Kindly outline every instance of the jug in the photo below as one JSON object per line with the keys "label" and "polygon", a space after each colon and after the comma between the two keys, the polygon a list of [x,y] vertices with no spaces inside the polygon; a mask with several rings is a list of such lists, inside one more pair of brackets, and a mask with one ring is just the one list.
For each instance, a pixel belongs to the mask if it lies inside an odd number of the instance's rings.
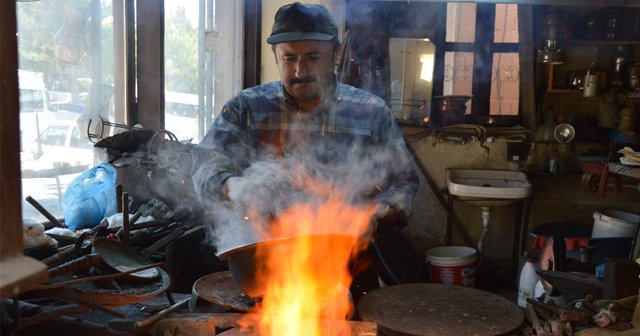
{"label": "jug", "polygon": [[583,85],[583,97],[596,97],[598,94],[600,82],[599,71],[595,66],[591,66],[584,76]]}
{"label": "jug", "polygon": [[620,108],[618,104],[614,93],[609,93],[604,96],[603,101],[599,105],[599,109],[598,122],[596,126],[606,128],[618,128],[618,116]]}
{"label": "jug", "polygon": [[624,133],[632,133],[634,129],[636,123],[636,119],[635,110],[630,107],[625,107],[620,110],[618,130]]}

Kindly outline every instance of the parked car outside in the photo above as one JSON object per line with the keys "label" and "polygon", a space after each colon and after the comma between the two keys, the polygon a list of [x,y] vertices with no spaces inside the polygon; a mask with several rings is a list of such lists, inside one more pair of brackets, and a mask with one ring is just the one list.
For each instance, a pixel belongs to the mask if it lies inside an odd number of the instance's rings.
{"label": "parked car outside", "polygon": [[39,134],[37,150],[29,153],[23,152],[22,161],[22,169],[24,177],[35,177],[52,176],[71,173],[86,170],[94,164],[94,158],[93,143],[84,135],[79,130],[75,121],[56,121]]}
{"label": "parked car outside", "polygon": [[21,151],[35,151],[39,150],[37,147],[38,136],[50,125],[58,120],[68,120],[75,121],[78,117],[78,113],[59,108],[57,104],[53,103],[51,97],[50,93],[46,88],[43,73],[22,70],[18,70],[19,80],[20,123],[21,147]]}
{"label": "parked car outside", "polygon": [[166,113],[178,116],[181,116],[193,118],[198,118],[198,95],[196,94],[185,93],[181,92],[165,91],[165,109]]}

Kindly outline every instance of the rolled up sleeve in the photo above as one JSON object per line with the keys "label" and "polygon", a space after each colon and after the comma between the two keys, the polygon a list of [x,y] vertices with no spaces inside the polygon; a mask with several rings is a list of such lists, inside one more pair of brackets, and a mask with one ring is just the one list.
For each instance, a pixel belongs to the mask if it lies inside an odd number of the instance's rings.
{"label": "rolled up sleeve", "polygon": [[252,142],[246,130],[247,110],[241,97],[235,96],[223,108],[221,112],[215,119],[211,128],[202,140],[192,151],[192,179],[194,183],[195,190],[201,201],[214,198],[218,195],[225,180],[230,177],[240,175],[242,171],[249,163],[254,153]]}

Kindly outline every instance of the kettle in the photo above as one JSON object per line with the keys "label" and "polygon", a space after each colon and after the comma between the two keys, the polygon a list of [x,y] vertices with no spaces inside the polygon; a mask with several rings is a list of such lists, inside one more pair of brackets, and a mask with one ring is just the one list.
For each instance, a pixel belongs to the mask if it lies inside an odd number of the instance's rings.
{"label": "kettle", "polygon": [[604,95],[603,100],[599,105],[599,110],[597,126],[604,128],[618,128],[618,116],[620,108],[616,100],[615,94],[612,92]]}

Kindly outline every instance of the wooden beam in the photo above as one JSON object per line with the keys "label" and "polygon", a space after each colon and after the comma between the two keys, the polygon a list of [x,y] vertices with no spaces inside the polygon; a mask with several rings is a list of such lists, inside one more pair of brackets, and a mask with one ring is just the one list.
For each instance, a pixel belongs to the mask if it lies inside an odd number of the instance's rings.
{"label": "wooden beam", "polygon": [[20,142],[19,131],[18,55],[17,36],[17,22],[15,1],[0,1],[0,20],[3,24],[0,34],[0,97],[0,155],[0,219],[0,299],[12,297],[37,284],[47,280],[46,266],[40,262],[23,255],[23,248],[21,206]]}
{"label": "wooden beam", "polygon": [[262,2],[257,0],[244,0],[244,24],[243,28],[244,36],[244,48],[243,61],[244,67],[243,88],[251,87],[260,84],[261,44],[262,46],[261,36],[262,14]]}
{"label": "wooden beam", "polygon": [[446,1],[436,0],[355,0],[364,2],[373,1],[391,1],[414,2],[424,2],[443,3],[447,2],[456,3],[468,3],[501,4],[535,5],[556,6],[567,6],[590,7],[625,6],[640,7],[640,3],[636,0],[477,0],[473,1],[465,0],[450,0]]}
{"label": "wooden beam", "polygon": [[520,77],[521,99],[522,122],[525,127],[533,130],[537,129],[538,123],[538,118],[536,111],[535,89],[534,84],[535,79],[534,72],[534,64],[535,62],[533,50],[535,49],[533,30],[533,15],[531,6],[520,6],[518,9],[518,19],[520,35],[519,51],[520,65]]}
{"label": "wooden beam", "polygon": [[164,59],[164,2],[155,0],[138,0],[136,9],[137,35],[137,80],[140,81],[137,86],[138,93],[137,120],[130,120],[130,127],[135,123],[139,123],[146,129],[156,130],[165,128],[164,99],[165,84]]}

